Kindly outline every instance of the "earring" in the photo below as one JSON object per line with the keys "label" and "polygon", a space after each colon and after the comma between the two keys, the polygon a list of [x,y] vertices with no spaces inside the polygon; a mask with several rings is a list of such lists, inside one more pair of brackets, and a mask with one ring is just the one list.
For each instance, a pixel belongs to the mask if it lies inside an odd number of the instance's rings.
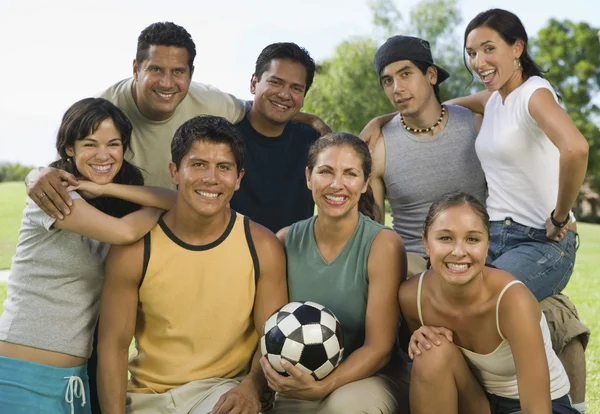
{"label": "earring", "polygon": [[517,57],[515,57],[513,62],[514,64],[515,69],[519,69],[521,67],[521,63],[519,58]]}

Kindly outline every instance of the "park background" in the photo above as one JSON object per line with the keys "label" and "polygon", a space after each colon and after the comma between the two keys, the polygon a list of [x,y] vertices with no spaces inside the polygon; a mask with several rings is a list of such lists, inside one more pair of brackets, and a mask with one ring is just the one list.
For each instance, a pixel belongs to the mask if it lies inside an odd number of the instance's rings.
{"label": "park background", "polygon": [[[119,80],[131,76],[137,38],[143,28],[155,21],[172,21],[185,27],[195,40],[197,51],[193,80],[213,85],[240,98],[251,99],[249,83],[256,58],[264,46],[273,42],[292,41],[306,48],[318,64],[315,82],[306,99],[304,110],[319,115],[336,130],[358,133],[371,117],[394,110],[379,87],[372,61],[376,49],[391,34],[406,34],[419,36],[430,40],[435,62],[453,74],[441,87],[443,100],[482,89],[479,80],[472,81],[463,64],[463,31],[468,21],[481,11],[494,7],[509,9],[521,18],[530,36],[530,50],[561,97],[561,102],[590,144],[588,175],[575,209],[580,223],[581,244],[574,273],[566,291],[576,305],[584,321],[593,331],[587,354],[588,374],[587,413],[600,414],[600,348],[598,341],[600,316],[600,224],[600,204],[600,13],[600,2],[584,0],[534,2],[519,0],[310,0],[208,1],[106,0],[101,2],[88,0],[1,0],[0,5],[2,47],[0,115],[0,270],[9,268],[14,252],[26,195],[22,178],[32,166],[46,165],[54,159],[54,141],[61,115],[75,101],[98,93]],[[0,306],[6,294],[6,284],[0,278]]]}

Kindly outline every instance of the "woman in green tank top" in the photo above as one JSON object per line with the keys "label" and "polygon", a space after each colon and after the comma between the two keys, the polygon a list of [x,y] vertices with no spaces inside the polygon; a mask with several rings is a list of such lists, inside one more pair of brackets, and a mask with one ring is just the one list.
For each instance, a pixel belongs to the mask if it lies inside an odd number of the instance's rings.
{"label": "woman in green tank top", "polygon": [[301,221],[279,231],[278,236],[286,248],[289,296],[291,301],[311,300],[330,308],[341,322],[344,331],[345,359],[330,375],[320,381],[288,363],[283,366],[291,376],[280,376],[263,356],[261,363],[270,387],[277,392],[274,413],[313,412],[369,412],[385,413],[408,412],[407,393],[407,378],[401,378],[400,371],[395,363],[395,346],[399,321],[398,288],[406,273],[406,256],[402,240],[394,231],[373,221],[373,197],[369,185],[372,163],[367,145],[357,137],[346,133],[332,133],[315,142],[310,148],[306,173],[308,187],[312,192],[318,211],[317,216]]}

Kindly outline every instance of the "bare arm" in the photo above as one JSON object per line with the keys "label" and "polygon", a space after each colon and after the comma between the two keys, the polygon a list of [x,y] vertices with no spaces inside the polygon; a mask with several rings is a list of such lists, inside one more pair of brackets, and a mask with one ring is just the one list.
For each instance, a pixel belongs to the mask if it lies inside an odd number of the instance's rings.
{"label": "bare arm", "polygon": [[509,342],[515,363],[519,395],[523,414],[548,414],[552,412],[551,405],[549,370],[540,326],[541,312],[536,299],[524,285],[518,284],[508,288],[501,301],[499,312],[500,328],[503,334]]}
{"label": "bare arm", "polygon": [[177,195],[175,190],[160,187],[150,186],[126,185],[122,184],[110,183],[103,185],[99,185],[90,181],[80,181],[79,185],[68,189],[71,190],[78,190],[84,194],[88,194],[94,197],[107,196],[121,199],[144,206],[159,208],[165,210],[169,210],[175,202]]}
{"label": "bare arm", "polygon": [[472,112],[482,114],[484,113],[485,106],[488,100],[491,95],[491,92],[484,90],[469,96],[455,98],[444,102],[445,104],[456,105],[464,107],[471,110]]}
{"label": "bare arm", "polygon": [[385,224],[385,192],[386,194],[384,178],[385,164],[385,145],[383,139],[380,139],[375,145],[372,155],[372,165],[373,165],[370,182],[373,193],[376,208],[378,213],[377,216],[378,220],[381,224]]}
{"label": "bare arm", "polygon": [[589,146],[585,138],[577,128],[569,116],[555,100],[551,92],[543,87],[534,92],[530,99],[528,108],[531,115],[538,125],[560,152],[559,188],[554,215],[555,220],[562,222],[567,218],[581,188],[587,170]]}
{"label": "bare arm", "polygon": [[49,167],[31,170],[25,179],[27,194],[48,216],[61,220],[70,213],[70,207],[73,202],[66,188],[69,185],[76,186],[78,182],[73,175],[63,170]]}
{"label": "bare arm", "polygon": [[397,112],[384,115],[375,118],[368,122],[367,124],[360,133],[359,137],[368,144],[371,151],[373,151],[377,142],[378,142],[380,137],[382,137],[382,128],[397,115]]}
{"label": "bare arm", "polygon": [[162,211],[156,208],[146,207],[125,216],[121,218],[117,218],[102,212],[81,199],[76,199],[71,209],[71,213],[62,220],[55,221],[54,227],[59,229],[68,230],[99,241],[117,245],[129,244],[139,239],[151,229],[157,221]]}
{"label": "bare arm", "polygon": [[396,338],[400,317],[400,310],[397,298],[397,294],[401,281],[406,278],[406,255],[401,237],[391,230],[382,230],[376,237],[371,248],[368,260],[368,278],[369,282],[365,329],[365,341],[362,347],[353,352],[342,364],[327,377],[323,381],[328,388],[329,393],[346,384],[369,377],[385,366],[389,361]]}
{"label": "bare arm", "polygon": [[394,231],[386,229],[379,232],[374,241],[368,259],[368,272],[369,286],[366,316],[366,331],[364,345],[355,351],[330,374],[324,380],[316,381],[310,375],[283,359],[281,364],[291,377],[283,377],[276,372],[265,357],[260,360],[270,387],[288,397],[307,400],[320,400],[344,385],[370,376],[386,365],[390,358],[396,338],[397,328],[399,320],[399,309],[397,297],[398,287],[402,278],[406,276],[406,258],[403,244],[400,237]]}
{"label": "bare arm", "polygon": [[[257,284],[254,306],[254,324],[259,337],[263,335],[263,327],[267,319],[277,310],[288,302],[286,274],[286,261],[282,246],[276,236],[261,225],[251,222],[250,228],[260,265],[260,273]],[[238,386],[222,396],[213,409],[213,414],[222,414],[234,412],[257,414],[260,410],[260,396],[266,386],[266,381],[260,363],[260,349],[257,349],[252,362],[250,372]]]}
{"label": "bare arm", "polygon": [[102,412],[106,414],[121,414],[125,412],[127,383],[128,377],[127,372],[129,347],[134,333],[136,322],[136,313],[138,302],[138,290],[142,274],[144,241],[140,240],[136,243],[126,246],[113,246],[110,251],[105,264],[105,276],[101,298],[99,328],[98,355],[99,361],[97,374],[99,398]]}

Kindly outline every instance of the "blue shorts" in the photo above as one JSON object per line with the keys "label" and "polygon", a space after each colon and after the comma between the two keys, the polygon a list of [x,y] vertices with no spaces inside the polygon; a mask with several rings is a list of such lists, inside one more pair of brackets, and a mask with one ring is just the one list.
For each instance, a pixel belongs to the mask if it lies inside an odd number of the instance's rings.
{"label": "blue shorts", "polygon": [[91,414],[89,399],[89,387],[86,364],[71,368],[60,368],[7,357],[0,356],[0,412],[14,414],[72,414]]}
{"label": "blue shorts", "polygon": [[578,235],[573,231],[569,230],[564,238],[558,242],[548,239],[545,230],[528,227],[518,223],[508,217],[503,221],[490,221],[490,245],[488,253],[487,262],[495,267],[506,271],[525,284],[536,297],[540,301],[545,298],[559,293],[566,287],[574,268],[576,252],[578,245]]}
{"label": "blue shorts", "polygon": [[[487,394],[490,404],[490,408],[491,414],[502,414],[521,413],[520,401],[517,399],[511,399],[491,394]],[[581,414],[576,409],[572,407],[569,397],[566,395],[552,401],[552,414]]]}

